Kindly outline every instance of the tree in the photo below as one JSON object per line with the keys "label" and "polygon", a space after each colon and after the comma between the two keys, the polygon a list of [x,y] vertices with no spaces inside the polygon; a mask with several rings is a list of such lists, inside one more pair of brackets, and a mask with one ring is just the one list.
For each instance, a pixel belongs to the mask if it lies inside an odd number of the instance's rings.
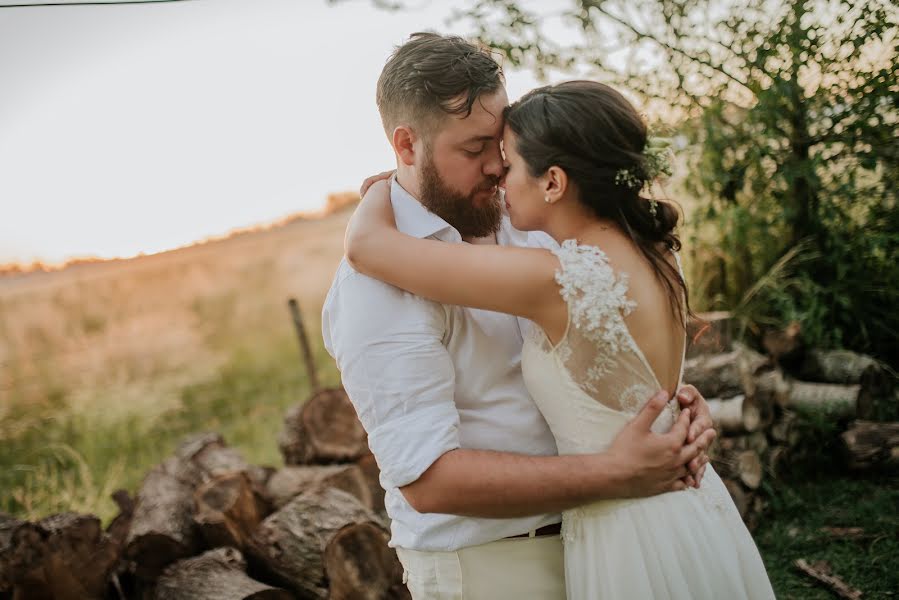
{"label": "tree", "polygon": [[[684,189],[701,204],[692,216],[690,247],[694,298],[706,300],[708,307],[736,308],[751,331],[798,319],[812,343],[874,352],[896,362],[899,331],[899,210],[899,8],[887,0],[572,0],[552,4],[510,0],[476,0],[454,14],[478,39],[500,52],[510,64],[536,70],[588,68],[597,77],[634,92],[651,112],[674,124],[693,141]],[[549,31],[559,19],[569,25],[567,42]]]}

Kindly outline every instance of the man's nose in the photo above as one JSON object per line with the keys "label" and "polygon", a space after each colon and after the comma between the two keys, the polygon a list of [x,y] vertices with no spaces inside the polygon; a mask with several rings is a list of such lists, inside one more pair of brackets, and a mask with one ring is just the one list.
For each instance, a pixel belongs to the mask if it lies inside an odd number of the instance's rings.
{"label": "man's nose", "polygon": [[498,149],[495,153],[491,153],[485,162],[483,168],[483,173],[498,178],[504,177],[505,173],[504,162],[501,154]]}

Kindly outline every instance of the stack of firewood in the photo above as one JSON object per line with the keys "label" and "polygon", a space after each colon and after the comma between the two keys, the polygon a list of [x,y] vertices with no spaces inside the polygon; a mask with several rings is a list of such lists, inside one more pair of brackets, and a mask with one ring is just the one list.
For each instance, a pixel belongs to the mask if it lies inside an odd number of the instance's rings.
{"label": "stack of firewood", "polygon": [[43,598],[62,599],[111,598],[223,600],[253,598],[310,598],[361,599],[408,598],[395,552],[387,546],[389,537],[378,470],[368,448],[366,436],[344,391],[336,389],[320,391],[288,413],[280,443],[286,465],[279,469],[249,464],[215,433],[194,435],[183,441],[172,456],[147,473],[134,499],[122,489],[114,495],[121,512],[104,532],[94,515],[63,513],[31,523],[0,514],[0,598]]}
{"label": "stack of firewood", "polygon": [[842,438],[843,456],[833,456],[834,462],[844,462],[854,469],[889,468],[899,466],[899,422],[880,422],[884,416],[895,418],[899,401],[894,391],[895,378],[886,367],[870,357],[846,351],[821,351],[804,347],[799,327],[795,325],[766,334],[762,340],[765,355],[731,341],[731,318],[725,313],[706,314],[689,332],[692,341],[685,366],[684,380],[696,386],[708,401],[719,436],[711,451],[712,464],[724,480],[738,508],[750,527],[754,527],[764,506],[763,497],[758,492],[766,477],[775,480],[781,476],[803,442],[800,421],[804,418],[828,419],[845,428]]}

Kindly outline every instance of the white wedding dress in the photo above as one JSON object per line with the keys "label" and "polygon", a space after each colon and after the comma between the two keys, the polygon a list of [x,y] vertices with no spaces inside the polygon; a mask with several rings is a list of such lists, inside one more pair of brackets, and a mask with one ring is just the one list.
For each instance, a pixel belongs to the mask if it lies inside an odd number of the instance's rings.
{"label": "white wedding dress", "polygon": [[[569,600],[730,600],[774,598],[774,594],[756,546],[719,476],[709,465],[699,488],[673,492],[647,498],[601,501],[563,513],[562,536],[564,544],[567,593]],[[627,296],[627,275],[614,272],[602,250],[567,240],[555,252],[563,266],[556,277],[569,310],[569,326],[562,340],[553,347],[536,324],[526,333],[522,359],[524,381],[555,436],[560,454],[594,453],[606,449],[619,431],[661,386],[627,328],[624,318],[636,306]],[[674,399],[653,425],[653,431],[669,431],[680,409]]]}

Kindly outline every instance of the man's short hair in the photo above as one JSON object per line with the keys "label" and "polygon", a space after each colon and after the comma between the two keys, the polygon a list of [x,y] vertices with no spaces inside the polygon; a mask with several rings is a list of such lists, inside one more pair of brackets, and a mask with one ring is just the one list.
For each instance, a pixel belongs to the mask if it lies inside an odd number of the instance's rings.
{"label": "man's short hair", "polygon": [[417,129],[422,135],[429,135],[438,129],[441,122],[448,115],[461,115],[466,118],[471,112],[473,105],[479,96],[499,90],[504,83],[502,69],[487,49],[477,46],[459,36],[446,36],[431,32],[419,32],[411,35],[409,41],[398,47],[388,60],[378,80],[376,100],[385,130],[389,137],[398,125],[405,124]]}

